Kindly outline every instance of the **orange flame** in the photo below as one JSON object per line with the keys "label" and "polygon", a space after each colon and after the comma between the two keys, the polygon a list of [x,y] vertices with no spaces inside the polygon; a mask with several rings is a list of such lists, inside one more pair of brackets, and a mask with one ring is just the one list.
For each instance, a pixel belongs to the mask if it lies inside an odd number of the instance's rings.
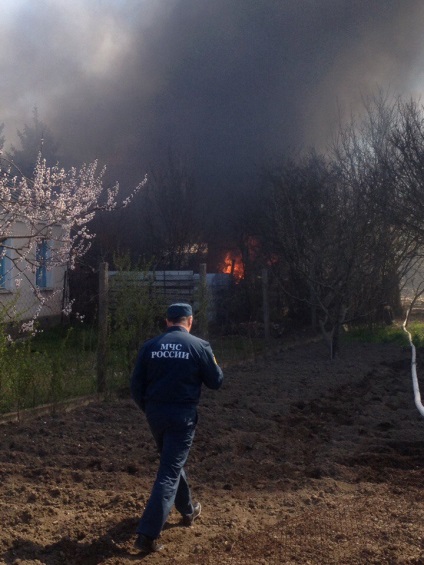
{"label": "orange flame", "polygon": [[223,261],[222,272],[228,274],[232,274],[237,281],[241,280],[244,276],[244,267],[240,256],[230,252],[227,252],[225,257]]}

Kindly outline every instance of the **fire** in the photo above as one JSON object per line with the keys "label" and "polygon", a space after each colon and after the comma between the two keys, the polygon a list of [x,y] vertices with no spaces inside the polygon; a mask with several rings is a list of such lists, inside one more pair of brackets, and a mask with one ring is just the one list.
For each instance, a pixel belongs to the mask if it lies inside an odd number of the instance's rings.
{"label": "fire", "polygon": [[223,261],[222,272],[228,274],[232,274],[236,281],[241,280],[244,276],[244,267],[242,262],[241,255],[229,252],[227,252],[225,257]]}

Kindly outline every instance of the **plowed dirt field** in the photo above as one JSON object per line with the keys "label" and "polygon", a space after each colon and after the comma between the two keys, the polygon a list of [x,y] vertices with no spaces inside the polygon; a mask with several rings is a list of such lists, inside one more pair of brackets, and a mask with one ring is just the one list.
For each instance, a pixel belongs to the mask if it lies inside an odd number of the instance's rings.
{"label": "plowed dirt field", "polygon": [[[164,551],[141,558],[145,563],[201,565],[208,564],[330,564],[424,564],[424,421],[414,405],[409,367],[410,353],[408,346],[347,344],[336,361],[330,361],[323,343],[295,346],[256,361],[225,369],[225,386],[218,392],[204,390],[199,411],[199,424],[187,468],[195,499],[201,501],[204,512],[192,528],[183,528],[174,510],[162,534]],[[0,426],[0,563],[44,565],[129,565],[141,559],[133,546],[136,525],[148,497],[157,466],[157,456],[144,417],[128,397],[99,402],[64,413]]]}

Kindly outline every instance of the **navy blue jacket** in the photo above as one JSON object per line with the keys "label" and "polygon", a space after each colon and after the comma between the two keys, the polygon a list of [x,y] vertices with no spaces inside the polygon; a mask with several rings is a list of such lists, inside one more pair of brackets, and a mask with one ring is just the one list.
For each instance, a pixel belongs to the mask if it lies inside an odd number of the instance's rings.
{"label": "navy blue jacket", "polygon": [[221,386],[223,379],[223,373],[216,361],[209,343],[192,335],[183,326],[170,326],[166,332],[144,343],[139,352],[131,380],[131,393],[134,400],[141,409],[145,410],[147,403],[156,403],[197,405],[200,398],[202,383],[211,389],[217,389]]}

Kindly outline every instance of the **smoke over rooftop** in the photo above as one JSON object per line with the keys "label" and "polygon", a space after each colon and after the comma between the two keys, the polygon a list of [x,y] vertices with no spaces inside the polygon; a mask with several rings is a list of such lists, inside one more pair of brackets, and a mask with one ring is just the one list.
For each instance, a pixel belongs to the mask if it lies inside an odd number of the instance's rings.
{"label": "smoke over rooftop", "polygon": [[3,0],[0,27],[0,121],[5,123],[6,140],[16,143],[15,130],[30,122],[33,108],[37,106],[40,118],[53,132],[65,161],[70,163],[97,158],[110,164],[116,178],[139,179],[160,148],[171,146],[188,159],[199,176],[216,182],[245,173],[271,156],[279,155],[288,147],[325,143],[337,121],[339,109],[355,105],[362,95],[379,87],[390,88],[397,93],[416,94],[423,82],[424,3],[420,0],[247,0],[90,0],[38,0]]}

